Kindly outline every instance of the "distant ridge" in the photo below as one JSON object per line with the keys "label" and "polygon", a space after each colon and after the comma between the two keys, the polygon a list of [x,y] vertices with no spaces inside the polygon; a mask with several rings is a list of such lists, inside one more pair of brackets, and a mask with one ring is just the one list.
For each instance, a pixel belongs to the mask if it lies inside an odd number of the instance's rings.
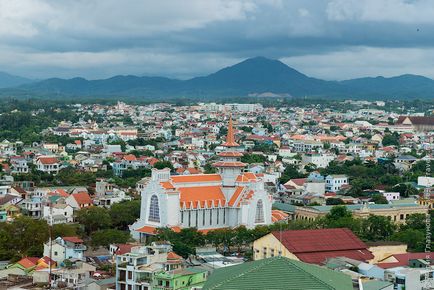
{"label": "distant ridge", "polygon": [[87,80],[83,78],[62,79],[58,78],[53,78],[30,83],[25,81],[23,84],[9,85],[7,91],[0,90],[10,95],[15,93],[28,96],[33,94],[44,95],[55,95],[89,97],[177,98],[182,97],[208,99],[219,97],[272,96],[314,97],[390,99],[403,98],[434,98],[434,80],[421,76],[408,74],[391,78],[379,77],[370,77],[339,81],[327,81],[310,77],[290,67],[278,60],[269,59],[264,57],[254,57],[225,68],[206,76],[197,77],[187,80],[180,80],[163,77],[136,76],[132,75],[122,76],[115,76],[107,79],[95,80]]}
{"label": "distant ridge", "polygon": [[4,72],[0,72],[0,88],[4,88],[13,87],[25,84],[32,82],[32,80],[22,77],[9,74]]}

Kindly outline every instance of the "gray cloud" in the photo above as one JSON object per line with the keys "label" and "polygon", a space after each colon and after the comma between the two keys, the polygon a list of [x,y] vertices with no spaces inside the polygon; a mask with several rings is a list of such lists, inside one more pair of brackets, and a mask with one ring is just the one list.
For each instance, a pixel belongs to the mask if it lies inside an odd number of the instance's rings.
{"label": "gray cloud", "polygon": [[35,78],[83,76],[89,78],[101,78],[118,74],[161,75],[184,78],[210,73],[222,67],[249,57],[260,55],[277,58],[307,74],[328,79],[340,79],[370,75],[395,75],[405,73],[414,73],[434,77],[434,73],[428,65],[433,58],[434,46],[434,4],[429,0],[318,0],[314,1],[296,0],[260,0],[254,1],[232,0],[186,0],[182,1],[96,0],[62,1],[50,0],[0,0],[0,70]]}

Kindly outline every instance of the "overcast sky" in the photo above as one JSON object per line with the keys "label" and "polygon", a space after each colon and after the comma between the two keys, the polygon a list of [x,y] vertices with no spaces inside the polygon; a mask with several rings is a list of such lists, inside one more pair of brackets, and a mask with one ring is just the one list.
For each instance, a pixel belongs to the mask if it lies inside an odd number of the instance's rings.
{"label": "overcast sky", "polygon": [[120,74],[155,75],[183,78],[207,74],[250,57],[261,56],[276,58],[310,76],[328,79],[346,79],[355,77],[385,75],[390,76],[408,73],[419,74],[434,78],[434,0],[264,0],[260,1],[224,0],[99,0],[77,0],[73,1],[53,0],[0,0],[0,71],[35,78],[84,76],[91,79],[107,77]]}

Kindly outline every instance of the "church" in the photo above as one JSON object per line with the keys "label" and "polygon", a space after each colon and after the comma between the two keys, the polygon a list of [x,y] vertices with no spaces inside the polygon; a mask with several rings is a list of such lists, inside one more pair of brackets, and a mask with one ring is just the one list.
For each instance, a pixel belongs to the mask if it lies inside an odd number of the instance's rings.
{"label": "church", "polygon": [[162,227],[168,227],[178,231],[183,228],[194,227],[205,233],[210,230],[222,228],[229,228],[243,225],[250,229],[258,225],[267,225],[276,220],[272,216],[272,198],[264,188],[264,182],[261,176],[244,171],[246,164],[239,161],[243,154],[240,146],[235,140],[232,120],[230,117],[226,141],[223,145],[225,149],[218,154],[220,160],[212,165],[218,170],[216,174],[171,175],[168,168],[160,170],[152,169],[152,177],[143,179],[138,186],[141,193],[141,209],[140,218],[129,228],[134,239],[140,240],[156,233],[156,229]]}

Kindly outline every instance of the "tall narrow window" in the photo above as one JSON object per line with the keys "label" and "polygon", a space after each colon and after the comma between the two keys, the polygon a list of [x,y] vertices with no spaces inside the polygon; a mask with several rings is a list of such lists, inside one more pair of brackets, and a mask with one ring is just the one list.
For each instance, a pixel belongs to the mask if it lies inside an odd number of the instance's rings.
{"label": "tall narrow window", "polygon": [[206,216],[206,210],[204,209],[202,210],[203,216],[202,221],[202,225],[205,226]]}
{"label": "tall narrow window", "polygon": [[223,211],[223,223],[226,224],[226,208],[224,208]]}
{"label": "tall narrow window", "polygon": [[159,207],[158,197],[155,195],[154,194],[151,198],[150,202],[149,215],[149,221],[158,222],[160,222]]}
{"label": "tall narrow window", "polygon": [[263,204],[262,200],[259,200],[257,203],[256,209],[255,222],[256,223],[264,223],[264,217]]}
{"label": "tall narrow window", "polygon": [[210,216],[209,215],[210,220],[209,218],[209,224],[212,225],[212,218],[213,210],[211,210],[213,209],[209,210]]}
{"label": "tall narrow window", "polygon": [[217,224],[219,224],[219,223],[220,209],[217,209]]}

